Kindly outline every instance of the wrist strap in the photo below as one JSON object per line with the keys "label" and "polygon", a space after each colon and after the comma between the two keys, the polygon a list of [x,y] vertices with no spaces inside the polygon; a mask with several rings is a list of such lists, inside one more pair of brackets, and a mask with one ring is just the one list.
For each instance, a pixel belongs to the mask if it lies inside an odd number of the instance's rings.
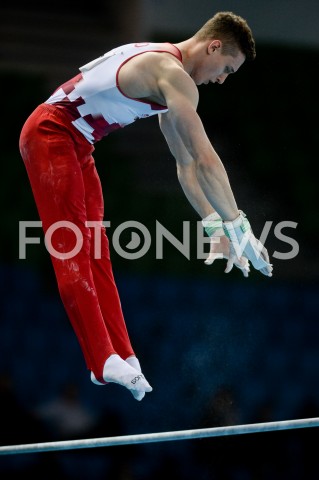
{"label": "wrist strap", "polygon": [[222,220],[218,213],[217,212],[213,212],[202,220],[202,224],[205,230],[205,231],[209,237],[216,236],[220,236],[224,235],[222,224]]}

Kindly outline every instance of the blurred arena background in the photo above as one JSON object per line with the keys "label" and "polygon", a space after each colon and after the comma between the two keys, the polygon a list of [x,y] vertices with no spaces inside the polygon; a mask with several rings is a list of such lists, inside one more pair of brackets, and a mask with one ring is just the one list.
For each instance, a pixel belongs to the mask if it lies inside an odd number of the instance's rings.
{"label": "blurred arena background", "polygon": [[[0,81],[2,96],[2,117],[0,133],[2,162],[0,278],[1,288],[0,355],[0,445],[229,425],[318,416],[319,403],[318,318],[318,191],[317,170],[319,39],[319,3],[314,0],[205,1],[185,0],[166,1],[142,0],[95,1],[93,5],[74,1],[36,2],[0,2]],[[224,261],[209,267],[196,258],[196,213],[191,209],[178,183],[174,163],[154,118],[138,122],[96,144],[95,157],[105,193],[106,220],[110,221],[109,238],[120,223],[133,220],[146,225],[155,240],[156,220],[181,240],[183,220],[191,223],[191,257],[190,261],[164,240],[164,259],[156,259],[155,241],[144,257],[130,262],[112,250],[113,265],[131,339],[154,391],[140,403],[116,384],[101,388],[91,385],[77,342],[60,301],[51,264],[39,229],[28,229],[28,235],[41,237],[41,245],[27,245],[27,259],[19,260],[19,222],[39,220],[18,146],[19,133],[26,118],[59,85],[77,73],[77,68],[119,44],[146,40],[175,42],[189,37],[218,10],[231,10],[247,19],[256,38],[257,58],[221,86],[200,87],[199,112],[208,134],[226,166],[239,207],[246,212],[258,237],[267,222],[272,222],[266,244],[274,266],[274,278],[264,278],[255,271],[245,280],[237,269],[225,276]],[[0,477],[12,480],[27,472],[37,479],[49,473],[61,479],[153,480],[174,474],[174,479],[271,480],[315,479],[315,462],[309,450],[315,430],[252,435],[248,438],[225,438],[156,445],[121,447],[66,453],[50,453],[0,459]],[[287,237],[298,243],[299,251],[292,259],[279,259],[276,253],[288,254],[292,247]],[[287,220],[297,226],[282,229],[283,238],[276,235],[275,226]]]}

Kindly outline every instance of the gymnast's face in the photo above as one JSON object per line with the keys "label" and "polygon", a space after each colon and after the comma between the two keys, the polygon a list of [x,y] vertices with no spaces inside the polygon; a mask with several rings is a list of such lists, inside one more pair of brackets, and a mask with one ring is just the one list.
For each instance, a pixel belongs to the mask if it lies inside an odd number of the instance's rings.
{"label": "gymnast's face", "polygon": [[239,50],[236,56],[228,55],[224,55],[222,52],[222,42],[218,40],[213,40],[207,47],[204,55],[200,56],[195,64],[191,74],[191,76],[196,84],[197,85],[212,83],[223,84],[229,74],[236,73],[245,60],[245,55]]}

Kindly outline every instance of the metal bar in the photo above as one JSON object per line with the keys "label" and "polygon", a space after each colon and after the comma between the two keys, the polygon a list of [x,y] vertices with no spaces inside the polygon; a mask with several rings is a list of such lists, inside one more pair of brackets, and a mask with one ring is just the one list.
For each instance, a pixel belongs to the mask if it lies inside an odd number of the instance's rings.
{"label": "metal bar", "polygon": [[138,444],[173,441],[237,435],[253,433],[259,433],[292,429],[315,427],[319,427],[319,418],[308,418],[301,419],[261,423],[211,428],[177,431],[142,434],[109,437],[99,438],[49,442],[17,445],[0,446],[0,455],[19,454],[79,449],[115,446],[133,444]]}

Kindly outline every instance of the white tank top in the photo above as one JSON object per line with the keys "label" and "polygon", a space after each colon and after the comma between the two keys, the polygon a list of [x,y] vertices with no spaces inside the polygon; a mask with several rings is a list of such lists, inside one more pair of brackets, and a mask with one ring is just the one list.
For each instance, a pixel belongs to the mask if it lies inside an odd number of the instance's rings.
{"label": "white tank top", "polygon": [[45,103],[55,105],[64,110],[72,123],[84,136],[90,143],[94,143],[118,128],[122,128],[138,119],[147,117],[168,111],[167,107],[154,103],[128,97],[121,90],[118,83],[118,77],[121,67],[133,57],[150,51],[171,53],[182,62],[181,53],[178,48],[169,43],[138,43],[124,45],[114,49],[80,68],[80,73],[62,85],[47,99]]}

